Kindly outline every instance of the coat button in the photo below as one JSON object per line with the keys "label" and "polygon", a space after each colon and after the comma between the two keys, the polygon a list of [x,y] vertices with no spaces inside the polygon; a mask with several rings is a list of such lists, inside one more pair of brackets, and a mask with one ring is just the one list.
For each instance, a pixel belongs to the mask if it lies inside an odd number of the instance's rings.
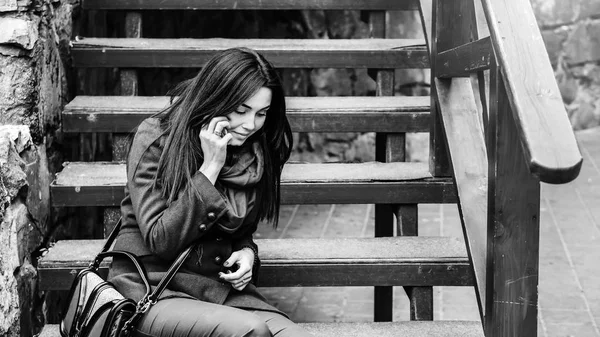
{"label": "coat button", "polygon": [[207,216],[208,218],[208,220],[213,221],[216,219],[216,216],[214,212],[209,212]]}
{"label": "coat button", "polygon": [[207,227],[205,224],[201,224],[199,227],[199,230],[202,232],[206,231]]}
{"label": "coat button", "polygon": [[220,242],[224,239],[223,238],[219,236],[214,239],[218,242]]}
{"label": "coat button", "polygon": [[219,265],[221,264],[222,258],[220,256],[216,256],[214,259],[214,262]]}

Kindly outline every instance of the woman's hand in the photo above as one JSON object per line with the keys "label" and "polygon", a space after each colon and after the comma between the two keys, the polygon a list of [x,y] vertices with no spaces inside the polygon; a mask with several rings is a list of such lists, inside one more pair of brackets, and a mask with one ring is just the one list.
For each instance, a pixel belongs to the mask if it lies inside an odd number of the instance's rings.
{"label": "woman's hand", "polygon": [[232,253],[229,259],[224,264],[225,267],[230,267],[237,263],[238,268],[235,272],[226,274],[224,273],[219,273],[219,277],[223,280],[231,283],[233,288],[239,291],[242,291],[252,279],[252,269],[254,262],[254,253],[252,249],[248,248],[243,248],[243,249]]}
{"label": "woman's hand", "polygon": [[201,172],[214,184],[215,183],[219,173],[225,162],[227,149],[227,145],[233,137],[226,131],[229,126],[229,120],[224,116],[213,118],[200,132],[199,136],[204,157],[204,160],[199,170]]}

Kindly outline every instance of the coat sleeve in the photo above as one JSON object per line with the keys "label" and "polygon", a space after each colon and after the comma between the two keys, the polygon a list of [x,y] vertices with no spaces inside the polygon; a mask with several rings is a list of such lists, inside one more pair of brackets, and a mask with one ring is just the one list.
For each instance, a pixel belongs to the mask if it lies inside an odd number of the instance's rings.
{"label": "coat sleeve", "polygon": [[[198,172],[194,175],[190,184],[178,194],[178,198],[167,206],[167,201],[162,196],[160,191],[152,187],[161,152],[160,143],[158,139],[144,141],[145,137],[143,131],[141,135],[136,135],[130,151],[130,160],[128,160],[128,187],[134,212],[145,244],[152,253],[165,260],[172,260],[183,250],[210,230],[226,212],[226,204],[221,194],[203,174]],[[187,190],[191,188],[197,190],[199,194]]]}
{"label": "coat sleeve", "polygon": [[254,253],[254,261],[252,271],[252,283],[258,286],[258,279],[261,262],[258,254],[259,252],[257,244],[253,241],[253,234],[257,229],[258,223],[257,219],[251,226],[247,226],[243,227],[243,233],[236,239],[232,243],[232,247],[233,251],[237,251],[246,248],[250,248]]}

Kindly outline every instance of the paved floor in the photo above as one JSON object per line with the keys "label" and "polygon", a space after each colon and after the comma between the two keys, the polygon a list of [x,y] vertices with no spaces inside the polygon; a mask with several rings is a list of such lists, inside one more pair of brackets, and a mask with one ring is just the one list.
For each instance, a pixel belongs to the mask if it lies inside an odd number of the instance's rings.
{"label": "paved floor", "polygon": [[[578,180],[566,185],[542,185],[540,245],[539,322],[538,335],[546,337],[586,336],[600,337],[600,128],[589,131],[581,131],[577,135],[585,162]],[[325,288],[264,288],[263,292],[269,300],[291,316],[293,320],[300,322],[323,321],[373,321],[373,290],[369,287],[349,287]],[[262,226],[256,236],[262,238],[337,237],[351,237],[372,236],[374,229],[373,205],[297,205],[282,207],[279,229],[275,230]],[[434,320],[480,320],[473,287],[435,287],[434,310]],[[462,238],[461,226],[456,205],[419,205],[419,235],[444,235]],[[408,301],[402,289],[398,286],[395,290],[394,320],[409,320]]]}

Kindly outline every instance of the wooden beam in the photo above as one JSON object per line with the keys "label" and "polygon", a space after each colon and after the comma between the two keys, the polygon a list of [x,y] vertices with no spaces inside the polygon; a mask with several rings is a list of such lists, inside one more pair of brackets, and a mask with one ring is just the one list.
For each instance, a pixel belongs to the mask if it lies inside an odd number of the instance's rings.
{"label": "wooden beam", "polygon": [[423,40],[376,39],[332,40],[315,39],[303,40],[279,39],[130,39],[122,38],[81,38],[72,42],[73,67],[153,68],[158,67],[164,68],[175,67],[180,68],[201,67],[218,51],[235,47],[248,47],[256,50],[262,54],[277,68],[312,68],[317,67],[340,68],[426,68],[430,66]]}
{"label": "wooden beam", "polygon": [[301,1],[293,0],[215,0],[209,1],[187,0],[171,0],[167,1],[161,0],[86,0],[82,2],[83,9],[122,10],[417,10],[419,1],[413,0],[324,0],[305,0]]}
{"label": "wooden beam", "polygon": [[[395,237],[393,238],[344,238],[322,239],[257,239],[261,261],[260,278],[260,286],[267,287],[298,286],[329,286],[416,285],[465,286],[472,285],[473,281],[464,247],[459,241],[449,237]],[[40,262],[39,267],[41,289],[68,289],[77,271],[87,266],[100,249],[103,240],[70,240],[58,242]],[[102,267],[105,273],[109,263],[107,259]]]}
{"label": "wooden beam", "polygon": [[[376,286],[374,289],[374,322],[388,322],[393,320],[393,287],[388,287]],[[388,237],[393,236],[393,215],[390,205],[382,204],[376,204],[374,208],[375,224],[374,237]],[[376,96],[394,96],[394,83],[395,71],[382,69],[369,69],[369,74],[373,75],[376,83]],[[369,11],[369,26],[370,38],[383,39],[387,38],[386,25],[388,16],[386,11]],[[387,155],[391,153],[389,146],[387,148],[388,134],[382,133],[377,133],[375,141],[375,160],[385,163]]]}
{"label": "wooden beam", "polygon": [[[480,112],[484,131],[484,135],[487,135],[489,102],[489,70],[477,72],[476,76],[472,76],[471,79],[477,81],[478,89],[478,108],[480,108]],[[480,1],[474,1],[475,20],[477,23],[477,30],[472,30],[473,38],[478,39],[487,38],[490,36],[488,27],[484,12]],[[494,56],[493,51],[493,45],[491,48],[492,52],[490,60],[490,65]]]}
{"label": "wooden beam", "polygon": [[540,177],[541,181],[551,183],[566,183],[576,178],[581,168],[582,160],[560,93],[531,4],[527,1],[515,0],[482,0],[493,43],[495,54],[504,79],[504,83],[517,129],[516,136],[520,139],[530,172]]}
{"label": "wooden beam", "polygon": [[[287,115],[293,131],[300,132],[424,132],[429,130],[429,97],[286,97]],[[142,120],[160,111],[169,105],[169,97],[78,96],[66,106],[62,114],[63,132],[132,132]]]}
{"label": "wooden beam", "polygon": [[[419,163],[388,163],[384,164],[362,163],[360,164],[290,164],[285,166],[282,178],[282,203],[291,204],[308,204],[312,203],[333,204],[352,204],[377,203],[384,204],[429,203],[456,203],[455,189],[451,180],[444,178],[431,178],[426,165]],[[112,163],[96,162],[92,163],[71,163],[66,166],[51,186],[53,206],[118,206],[124,197],[125,178],[125,165]]]}
{"label": "wooden beam", "polygon": [[435,83],[440,99],[440,109],[448,143],[451,162],[454,169],[454,174],[459,200],[459,211],[469,255],[472,262],[476,281],[476,295],[483,321],[486,304],[485,300],[486,288],[486,262],[487,220],[488,164],[485,139],[480,121],[471,83],[469,78],[456,78],[449,80],[436,79]]}
{"label": "wooden beam", "polygon": [[[415,321],[429,321],[433,320],[434,313],[433,302],[433,287],[429,286],[405,286],[404,289],[409,299],[410,304],[410,320]],[[405,204],[403,205],[394,205],[393,208],[394,214],[397,220],[397,232],[398,236],[418,236],[418,204]]]}
{"label": "wooden beam", "polygon": [[111,67],[124,68],[167,67],[201,67],[218,51],[235,47],[248,47],[256,50],[262,54],[277,68],[308,68],[319,67],[342,68],[428,68],[429,62],[423,39],[336,39],[332,40],[316,39],[223,39],[219,38],[209,39],[139,39],[117,38],[80,38],[72,43],[73,67]]}
{"label": "wooden beam", "polygon": [[[439,110],[437,94],[435,90],[435,86],[432,85],[430,94],[431,104],[431,113],[429,160],[430,172],[435,176],[451,176],[451,168],[449,163],[445,141],[443,138],[443,132],[439,115]],[[436,3],[432,0],[420,0],[420,11],[423,28],[429,53],[431,68],[431,83],[434,83],[435,73],[435,60],[437,53],[437,43],[435,42],[437,38],[436,26],[434,26],[436,15]]]}
{"label": "wooden beam", "polygon": [[[138,76],[136,69],[120,69],[120,96],[137,96],[139,91]],[[112,154],[112,161],[125,161],[127,156],[129,140],[128,133],[113,133]],[[125,37],[130,38],[141,38],[142,34],[142,14],[139,12],[127,12],[125,19]]]}
{"label": "wooden beam", "polygon": [[490,337],[511,336],[537,336],[538,295],[540,188],[539,178],[530,173],[512,112],[508,92],[498,69],[494,67],[491,72],[490,136],[489,161],[488,229],[487,256],[485,335]]}
{"label": "wooden beam", "polygon": [[490,37],[488,37],[476,41],[467,43],[458,47],[439,53],[435,64],[436,74],[436,78],[464,77],[468,77],[471,73],[489,69],[490,63],[490,58],[493,53]]}
{"label": "wooden beam", "polygon": [[[119,88],[121,96],[137,96],[139,89],[137,71],[134,69],[120,69],[119,75],[120,79]],[[112,160],[120,162],[126,161],[130,140],[128,132],[124,133],[112,133]],[[142,14],[139,12],[127,12],[125,18],[125,37],[130,38],[140,38],[142,35]],[[109,235],[121,216],[121,212],[120,207],[107,207],[103,209],[104,237]],[[120,124],[118,121],[112,121],[116,124]]]}
{"label": "wooden beam", "polygon": [[433,0],[419,0],[419,11],[421,19],[422,26],[427,48],[430,56],[432,52],[432,47],[433,39],[432,41],[433,26],[432,22],[433,6]]}
{"label": "wooden beam", "polygon": [[[409,322],[401,321],[384,323],[378,322],[364,322],[358,323],[340,322],[312,323],[297,323],[300,327],[308,332],[310,336],[319,337],[344,336],[361,337],[370,337],[377,336],[381,337],[402,336],[450,336],[473,337],[481,337],[483,334],[480,322],[470,321],[444,321],[422,322]],[[39,337],[60,337],[59,324],[46,324],[43,329]]]}

